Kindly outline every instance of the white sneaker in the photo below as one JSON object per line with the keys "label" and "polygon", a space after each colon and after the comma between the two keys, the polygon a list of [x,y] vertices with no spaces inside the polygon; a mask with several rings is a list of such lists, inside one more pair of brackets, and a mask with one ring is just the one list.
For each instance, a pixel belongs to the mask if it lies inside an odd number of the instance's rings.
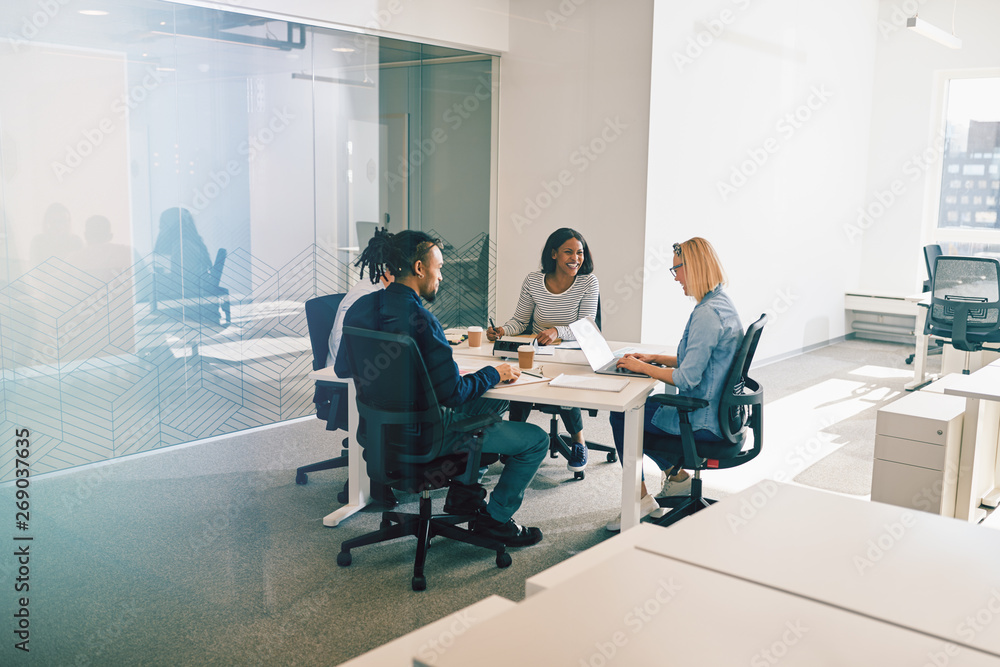
{"label": "white sneaker", "polygon": [[690,495],[693,476],[689,475],[684,481],[671,481],[669,476],[664,472],[664,479],[661,491],[655,496],[658,498],[663,498],[675,496]]}
{"label": "white sneaker", "polygon": [[[661,508],[652,495],[648,494],[641,498],[639,516],[640,520],[647,516],[652,516],[655,518],[662,516],[665,510]],[[621,513],[617,518],[613,520],[606,525],[606,530],[613,532],[619,532],[621,529]]]}

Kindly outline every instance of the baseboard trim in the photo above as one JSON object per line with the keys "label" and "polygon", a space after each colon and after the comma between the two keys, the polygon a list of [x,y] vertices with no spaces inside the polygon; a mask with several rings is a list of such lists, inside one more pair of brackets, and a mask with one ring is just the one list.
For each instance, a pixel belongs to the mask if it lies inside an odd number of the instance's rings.
{"label": "baseboard trim", "polygon": [[857,335],[853,332],[843,336],[817,343],[794,350],[753,362],[753,367],[761,367],[785,360],[819,349],[832,345],[855,339]]}

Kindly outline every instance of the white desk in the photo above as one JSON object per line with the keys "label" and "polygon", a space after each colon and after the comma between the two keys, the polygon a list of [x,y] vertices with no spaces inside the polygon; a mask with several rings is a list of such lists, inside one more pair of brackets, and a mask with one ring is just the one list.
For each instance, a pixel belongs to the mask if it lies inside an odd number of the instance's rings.
{"label": "white desk", "polygon": [[[621,392],[609,392],[549,387],[547,383],[536,383],[519,387],[495,387],[485,392],[484,397],[504,400],[612,411],[625,413],[622,488],[622,530],[638,525],[642,467],[643,410],[646,398],[659,383],[651,378],[629,378],[629,386]],[[353,382],[338,379],[330,367],[309,373],[312,380],[341,381],[349,385],[349,470],[348,486],[349,502],[324,518],[324,525],[333,526],[360,510],[370,501],[369,482],[355,433],[357,421],[356,395]],[[571,360],[577,358],[572,354],[550,357],[536,357],[536,366],[540,366],[549,378],[561,374],[594,375],[579,350],[561,350],[556,353],[579,353],[581,363],[554,364],[554,359]],[[491,345],[469,349],[466,342],[452,348],[456,359],[494,360],[498,363],[505,361],[491,355]],[[615,342],[610,344],[615,349],[626,346],[662,354],[664,346],[636,345]]]}
{"label": "white desk", "polygon": [[452,647],[433,656],[417,655],[413,664],[418,667],[484,667],[518,665],[542,665],[549,667],[676,665],[769,665],[794,666],[841,665],[883,667],[890,665],[923,665],[939,654],[950,667],[997,666],[997,659],[972,648],[947,654],[948,646],[938,638],[762,585],[635,549],[628,549],[557,585],[528,598],[459,636]]}
{"label": "white desk", "polygon": [[[725,499],[661,532],[649,534],[638,548],[878,619],[959,645],[1000,656],[1000,634],[995,623],[1000,622],[1000,533],[946,517],[832,494],[821,491],[766,481]],[[910,664],[898,659],[885,664]]]}
{"label": "white desk", "polygon": [[360,446],[356,438],[356,426],[359,420],[356,399],[356,392],[353,380],[344,380],[337,377],[332,366],[309,373],[309,378],[316,381],[340,382],[346,384],[348,388],[348,502],[323,518],[323,525],[334,528],[342,521],[365,507],[370,501],[370,484]]}
{"label": "white desk", "polygon": [[[551,387],[546,383],[535,383],[523,386],[495,387],[485,392],[484,397],[511,401],[522,401],[531,403],[621,412],[625,413],[622,485],[622,530],[639,524],[639,508],[641,485],[643,420],[645,400],[657,385],[657,381],[650,378],[622,378],[630,380],[628,386],[620,392],[614,392]],[[601,377],[594,374],[589,366],[549,363],[542,360],[536,360],[536,367],[540,366],[544,375],[551,378],[562,374]]]}
{"label": "white desk", "polygon": [[998,433],[1000,433],[1000,366],[990,364],[969,375],[953,378],[949,386],[944,388],[944,393],[966,397],[966,408],[958,470],[955,517],[961,519],[977,521],[982,519],[986,513],[978,508],[985,498],[987,503],[995,506],[999,492],[996,488]]}

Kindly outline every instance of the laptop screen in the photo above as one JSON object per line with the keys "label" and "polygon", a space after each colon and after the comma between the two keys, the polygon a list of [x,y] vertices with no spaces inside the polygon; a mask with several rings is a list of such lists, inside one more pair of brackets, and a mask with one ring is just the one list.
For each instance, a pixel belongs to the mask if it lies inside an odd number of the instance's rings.
{"label": "laptop screen", "polygon": [[569,325],[593,370],[597,371],[614,359],[614,355],[610,347],[595,323],[591,318],[584,318]]}

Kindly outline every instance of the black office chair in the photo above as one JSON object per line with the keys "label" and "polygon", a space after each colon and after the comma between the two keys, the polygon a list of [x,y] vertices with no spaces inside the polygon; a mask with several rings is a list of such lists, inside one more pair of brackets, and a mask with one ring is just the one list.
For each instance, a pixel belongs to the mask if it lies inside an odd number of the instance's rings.
{"label": "black office chair", "polygon": [[[643,451],[663,451],[674,457],[681,455],[678,465],[694,472],[690,495],[657,499],[661,507],[672,509],[654,523],[667,527],[715,502],[702,496],[702,481],[700,476],[701,470],[731,468],[748,462],[760,454],[762,446],[763,390],[757,382],[747,376],[763,328],[768,318],[763,314],[746,332],[728,373],[724,394],[720,401],[718,419],[723,441],[695,441],[690,418],[690,413],[708,406],[707,400],[676,394],[651,395],[647,400],[674,407],[679,411],[681,448],[679,452],[676,437],[644,435]],[[749,449],[743,450],[748,428],[753,431],[753,444]]]}
{"label": "black office chair", "polygon": [[[338,308],[345,295],[341,293],[316,297],[305,302],[305,311],[307,324],[313,355],[313,370],[319,370],[326,367],[329,350],[329,337],[334,325]],[[328,430],[347,430],[348,389],[345,383],[339,382],[317,381],[314,394],[317,418],[326,421]],[[308,480],[307,473],[343,467],[348,464],[348,438],[344,438],[342,442],[343,451],[339,456],[297,468],[295,480],[296,484],[306,484]],[[339,502],[346,503],[348,499],[347,484],[337,497]]]}
{"label": "black office chair", "polygon": [[[503,569],[511,564],[511,558],[502,542],[484,537],[458,525],[473,521],[474,515],[433,515],[430,491],[456,483],[470,485],[477,484],[479,468],[483,460],[481,439],[484,428],[500,419],[496,414],[477,415],[445,424],[443,408],[439,404],[419,349],[409,336],[344,326],[342,343],[346,348],[356,388],[359,419],[357,438],[363,448],[367,472],[373,484],[386,484],[403,491],[420,494],[419,514],[384,511],[379,530],[342,542],[337,564],[345,567],[352,563],[351,549],[407,536],[418,538],[411,586],[414,591],[425,590],[424,562],[430,539],[437,535],[496,551],[496,565]],[[448,444],[455,433],[464,435],[468,444],[457,449]]]}
{"label": "black office chair", "polygon": [[[943,254],[942,247],[938,244],[925,245],[923,249],[928,279],[923,282],[923,292],[929,292],[932,288],[936,259]],[[927,351],[927,356],[936,355],[941,355],[943,351],[943,342],[937,339]],[[905,360],[906,365],[912,364],[916,354],[909,354]]]}
{"label": "black office chair", "polygon": [[[560,412],[563,408],[557,406],[538,404],[534,404],[532,408],[550,416],[549,433],[549,456],[554,459],[561,455],[568,460],[572,453],[572,442],[570,434],[564,435],[559,434],[559,418]],[[606,453],[606,459],[608,463],[615,463],[617,459],[617,451],[615,447],[584,440],[589,451],[602,451]],[[595,321],[599,329],[601,328],[601,307],[599,296]],[[575,471],[573,479],[585,479],[585,471]],[[598,412],[596,409],[585,409],[589,416],[596,417]],[[532,330],[530,321],[528,331]]]}
{"label": "black office chair", "polygon": [[925,334],[949,340],[954,348],[966,352],[963,373],[968,375],[971,352],[987,349],[986,343],[1000,343],[1000,260],[993,258],[943,255],[936,258],[931,291],[931,302],[926,321]]}

